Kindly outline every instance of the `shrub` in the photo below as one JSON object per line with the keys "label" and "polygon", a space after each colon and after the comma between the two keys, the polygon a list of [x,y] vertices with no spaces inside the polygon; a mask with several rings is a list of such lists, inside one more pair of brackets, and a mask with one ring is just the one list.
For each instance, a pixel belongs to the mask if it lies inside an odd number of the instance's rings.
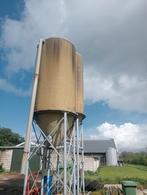
{"label": "shrub", "polygon": [[100,181],[95,180],[91,180],[87,179],[85,181],[85,190],[88,191],[94,191],[103,189],[104,184],[99,182]]}
{"label": "shrub", "polygon": [[3,164],[0,164],[0,172],[4,172]]}

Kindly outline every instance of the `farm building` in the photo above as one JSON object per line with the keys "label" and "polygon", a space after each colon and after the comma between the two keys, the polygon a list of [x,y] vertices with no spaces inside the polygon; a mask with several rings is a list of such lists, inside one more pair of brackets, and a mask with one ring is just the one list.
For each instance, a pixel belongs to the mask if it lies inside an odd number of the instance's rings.
{"label": "farm building", "polygon": [[106,140],[84,140],[84,156],[85,162],[84,167],[85,165],[85,170],[87,170],[96,171],[99,165],[117,166],[117,161],[118,161],[116,145],[115,144],[114,139],[110,139]]}
{"label": "farm building", "polygon": [[[20,144],[16,146],[0,146],[0,165],[6,170],[4,171],[20,172],[21,167],[22,155],[23,157],[24,144]],[[32,170],[36,170],[39,166],[39,158],[38,156],[34,156],[31,160],[31,161],[30,165]],[[31,146],[32,147],[31,150],[32,150],[34,146],[33,142]]]}
{"label": "farm building", "polygon": [[[117,165],[117,152],[115,143],[113,139],[109,139],[111,140],[84,140],[84,170],[96,171],[99,166],[102,165]],[[17,145],[19,146],[14,146],[0,147],[0,163],[6,171],[9,171],[20,172],[22,156],[23,154],[23,150],[24,146],[22,145]],[[40,162],[39,155],[38,157],[37,155],[32,158],[30,165],[34,171],[36,169],[39,167]],[[56,158],[53,154],[53,162]],[[34,145],[32,143],[32,149]]]}

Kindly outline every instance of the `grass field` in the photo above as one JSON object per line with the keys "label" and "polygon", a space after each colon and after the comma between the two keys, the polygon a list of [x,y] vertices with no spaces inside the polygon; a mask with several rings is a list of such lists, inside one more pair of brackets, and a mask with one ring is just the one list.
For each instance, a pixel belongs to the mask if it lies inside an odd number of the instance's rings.
{"label": "grass field", "polygon": [[118,183],[123,180],[132,180],[137,181],[142,184],[146,186],[147,186],[147,166],[135,165],[126,165],[122,167],[109,167],[107,166],[99,168],[100,169],[96,171],[98,172],[93,173],[88,171],[87,173],[86,171],[85,177],[90,180],[95,180],[99,181],[103,183]]}

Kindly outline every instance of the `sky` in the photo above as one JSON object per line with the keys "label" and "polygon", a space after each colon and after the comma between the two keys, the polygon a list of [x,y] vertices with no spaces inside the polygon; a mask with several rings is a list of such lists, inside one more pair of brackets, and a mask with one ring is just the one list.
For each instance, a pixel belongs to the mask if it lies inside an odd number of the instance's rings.
{"label": "sky", "polygon": [[147,0],[105,0],[45,0],[1,0],[0,3],[0,127],[10,127],[14,131],[24,135],[27,125],[28,115],[31,96],[32,79],[33,77],[36,46],[40,38],[46,38],[54,36],[63,37],[71,40],[82,55],[84,62],[84,78],[85,110],[86,118],[84,122],[84,134],[85,138],[98,139],[103,139],[114,138],[117,146],[120,151],[131,151],[146,150],[147,146],[147,54],[147,25],[146,21],[147,15]]}

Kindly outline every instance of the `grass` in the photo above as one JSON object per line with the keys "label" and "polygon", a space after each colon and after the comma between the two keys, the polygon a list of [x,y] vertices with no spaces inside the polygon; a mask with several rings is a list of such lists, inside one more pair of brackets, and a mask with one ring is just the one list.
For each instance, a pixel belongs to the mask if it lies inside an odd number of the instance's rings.
{"label": "grass", "polygon": [[126,165],[122,167],[111,167],[106,166],[104,167],[100,167],[95,173],[87,171],[85,175],[86,179],[91,180],[96,180],[103,183],[118,183],[122,181],[123,180],[129,180],[138,181],[139,183],[144,185],[147,186],[147,166],[137,165]]}

